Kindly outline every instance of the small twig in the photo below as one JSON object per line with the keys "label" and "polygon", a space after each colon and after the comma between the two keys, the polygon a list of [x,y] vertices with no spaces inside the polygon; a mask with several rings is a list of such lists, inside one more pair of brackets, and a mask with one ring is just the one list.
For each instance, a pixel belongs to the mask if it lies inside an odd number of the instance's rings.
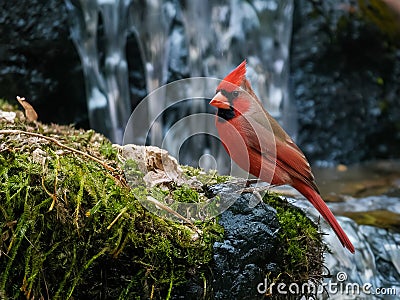
{"label": "small twig", "polygon": [[[41,177],[41,181],[42,187],[47,194],[52,198],[52,203],[50,206],[49,210],[50,212],[53,208],[57,200],[56,189],[56,184],[54,187],[54,194],[52,193],[46,188],[45,183],[45,175],[44,175],[46,172],[45,167],[46,169],[45,161],[44,159],[42,164],[43,172],[43,176]],[[57,180],[57,175],[56,178]]]}
{"label": "small twig", "polygon": [[125,206],[113,221],[108,225],[107,230],[111,229],[111,228],[118,220],[127,210],[127,207]]}
{"label": "small twig", "polygon": [[158,206],[162,209],[174,215],[180,219],[187,223],[199,234],[201,234],[201,230],[200,232],[195,225],[188,219],[183,216],[169,207],[158,201],[158,200],[151,196],[147,196],[147,200]]}
{"label": "small twig", "polygon": [[152,300],[154,296],[155,287],[153,283],[150,296],[150,300]]}
{"label": "small twig", "polygon": [[[52,203],[49,209],[50,212],[54,207],[55,204],[57,200],[57,190],[58,178],[59,160],[57,155],[57,161],[56,159],[57,164],[55,170],[54,168],[55,173],[54,188],[54,195]],[[42,184],[44,187],[44,183],[43,178],[45,177],[42,177]]]}

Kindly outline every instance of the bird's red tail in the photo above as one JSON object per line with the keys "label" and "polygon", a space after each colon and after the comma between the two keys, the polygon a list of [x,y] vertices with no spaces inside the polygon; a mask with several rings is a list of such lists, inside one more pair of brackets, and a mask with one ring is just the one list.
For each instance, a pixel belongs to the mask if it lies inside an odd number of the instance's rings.
{"label": "bird's red tail", "polygon": [[302,182],[298,182],[298,183],[292,186],[295,188],[307,198],[330,225],[336,234],[343,246],[348,249],[352,253],[356,252],[353,245],[344,231],[337,221],[335,217],[331,211],[318,193],[311,187]]}

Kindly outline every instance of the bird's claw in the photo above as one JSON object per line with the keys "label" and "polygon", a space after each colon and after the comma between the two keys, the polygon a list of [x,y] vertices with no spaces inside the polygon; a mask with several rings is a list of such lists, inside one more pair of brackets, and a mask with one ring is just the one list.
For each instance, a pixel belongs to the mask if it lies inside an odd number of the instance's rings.
{"label": "bird's claw", "polygon": [[259,202],[262,202],[263,197],[268,191],[270,187],[271,186],[260,186],[256,187],[247,187],[242,189],[238,191],[241,194],[246,193],[250,193],[254,195],[254,199],[253,197],[249,202],[249,206],[250,208],[254,208]]}

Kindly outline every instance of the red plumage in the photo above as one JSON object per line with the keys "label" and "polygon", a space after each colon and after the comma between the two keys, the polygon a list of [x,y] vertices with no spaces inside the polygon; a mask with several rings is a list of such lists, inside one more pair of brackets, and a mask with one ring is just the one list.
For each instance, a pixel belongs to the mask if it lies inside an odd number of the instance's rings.
{"label": "red plumage", "polygon": [[246,60],[244,60],[237,68],[236,66],[235,70],[228,74],[221,82],[217,88],[217,90],[229,90],[234,89],[242,83],[246,76]]}
{"label": "red plumage", "polygon": [[226,77],[217,88],[217,92],[210,104],[218,108],[216,124],[221,140],[226,150],[233,160],[244,170],[266,182],[276,185],[288,184],[292,186],[305,196],[313,205],[330,225],[345,248],[354,253],[354,247],[332,213],[319,194],[310,166],[304,154],[292,140],[275,119],[271,117],[262,105],[253,91],[249,82],[246,78],[246,61],[244,61]]}

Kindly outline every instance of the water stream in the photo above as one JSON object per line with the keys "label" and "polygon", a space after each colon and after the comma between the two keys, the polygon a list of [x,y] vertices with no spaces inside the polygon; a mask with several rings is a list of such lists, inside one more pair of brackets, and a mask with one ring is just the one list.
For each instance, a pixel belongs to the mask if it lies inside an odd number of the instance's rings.
{"label": "water stream", "polygon": [[[320,223],[323,231],[330,234],[325,236],[325,240],[332,252],[325,255],[325,265],[329,272],[328,277],[324,280],[325,286],[330,295],[330,299],[397,299],[400,293],[400,177],[400,161],[377,161],[349,166],[339,166],[335,168],[315,168],[315,174],[323,198],[333,201],[327,204],[337,217],[340,223],[354,245],[357,252],[353,255],[343,248],[330,227],[320,217],[318,213],[307,200],[294,200],[293,204],[304,210],[310,216]],[[329,283],[337,284],[338,289],[342,287],[342,291],[329,290]],[[296,198],[302,197],[295,192],[284,187],[280,191],[296,194]],[[379,295],[373,295],[367,293],[376,293],[376,289],[383,293]],[[363,286],[367,288],[366,292],[361,291]]]}
{"label": "water stream", "polygon": [[[78,4],[70,0],[64,0],[69,14],[71,36],[81,59],[84,75],[90,126],[97,131],[105,135],[115,142],[121,142],[124,130],[130,114],[131,108],[129,94],[128,71],[125,48],[126,44],[128,8],[131,4],[131,0],[81,0]],[[103,24],[104,32],[104,59],[102,59],[98,45],[98,30],[100,17]]]}
{"label": "water stream", "polygon": [[[329,205],[335,214],[352,218],[342,218],[345,231],[349,232],[357,251],[354,256],[345,255],[340,247],[332,247],[334,253],[326,255],[326,263],[332,274],[345,271],[347,278],[342,283],[356,283],[360,286],[371,284],[371,293],[381,292],[380,295],[361,294],[364,298],[387,299],[397,299],[400,294],[400,176],[400,161],[376,161],[356,165],[349,167],[342,166],[335,168],[316,170],[321,180],[321,187],[325,196],[338,201]],[[341,299],[338,295],[334,295],[331,299]]]}
{"label": "water stream", "polygon": [[[176,36],[172,23],[173,19],[181,18],[183,23],[185,46],[188,52],[187,65],[191,77],[204,76],[222,78],[246,57],[248,62],[248,74],[255,90],[271,114],[282,122],[285,128],[295,135],[296,124],[288,90],[288,72],[289,52],[293,11],[293,0],[280,1],[274,0],[263,1],[257,0],[250,1],[239,0],[201,1],[123,0],[115,1],[99,0],[77,1],[65,0],[70,19],[71,36],[81,58],[84,73],[90,124],[92,128],[103,133],[114,142],[122,142],[122,133],[131,112],[126,56],[125,52],[127,32],[136,32],[145,69],[147,88],[150,98],[152,91],[164,85],[168,80],[168,71],[170,48],[180,36]],[[154,101],[149,101],[148,111],[143,117],[153,122],[150,143],[159,146],[169,123],[160,119],[156,121],[158,115],[166,109],[168,102],[162,97]],[[199,107],[195,105],[189,109],[191,114],[208,110],[204,104]],[[142,141],[147,137],[135,136],[135,142]],[[103,35],[99,36],[99,24],[103,25]],[[190,97],[192,87],[188,87],[187,94]],[[209,152],[210,148],[204,147],[204,153]],[[202,155],[195,150],[196,158]],[[104,43],[99,43],[100,37]]]}

